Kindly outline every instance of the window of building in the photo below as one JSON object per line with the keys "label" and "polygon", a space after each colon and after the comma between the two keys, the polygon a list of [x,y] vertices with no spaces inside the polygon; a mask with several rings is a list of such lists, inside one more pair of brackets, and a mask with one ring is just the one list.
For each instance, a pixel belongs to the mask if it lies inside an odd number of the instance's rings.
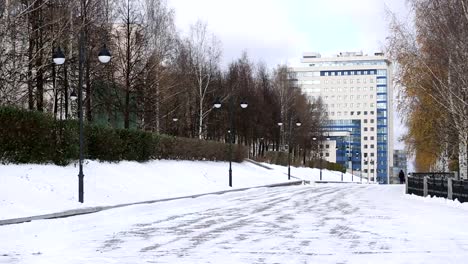
{"label": "window of building", "polygon": [[373,157],[376,155],[373,153],[371,153],[370,156]]}
{"label": "window of building", "polygon": [[373,91],[375,89],[372,87],[370,87],[370,91]]}
{"label": "window of building", "polygon": [[327,149],[331,148],[330,147],[329,144],[326,144],[325,147]]}
{"label": "window of building", "polygon": [[354,96],[352,94],[350,97],[350,100],[353,100],[354,98]]}
{"label": "window of building", "polygon": [[370,107],[375,107],[375,105],[376,104],[372,103],[371,102]]}
{"label": "window of building", "polygon": [[370,145],[372,149],[376,146],[373,144]]}
{"label": "window of building", "polygon": [[328,76],[330,74],[327,72],[325,72],[325,76]]}
{"label": "window of building", "polygon": [[351,75],[354,75],[356,73],[353,71],[351,71]]}
{"label": "window of building", "polygon": [[368,147],[368,145],[366,143],[364,146],[364,149],[367,149]]}
{"label": "window of building", "polygon": [[348,75],[348,72],[346,71],[345,70],[344,75]]}
{"label": "window of building", "polygon": [[364,127],[364,131],[368,131],[368,128],[366,127]]}
{"label": "window of building", "polygon": [[360,83],[360,79],[358,79],[357,78],[356,83]]}
{"label": "window of building", "polygon": [[[360,115],[361,113],[361,111],[357,111],[357,115]],[[358,103],[358,105],[359,105],[359,104]]]}
{"label": "window of building", "polygon": [[374,115],[374,111],[370,111],[370,114],[373,115]]}
{"label": "window of building", "polygon": [[373,131],[376,129],[373,127],[371,127],[370,130]]}
{"label": "window of building", "polygon": [[369,99],[373,99],[373,95],[368,96],[371,98]]}
{"label": "window of building", "polygon": [[374,123],[374,119],[370,119],[370,123]]}
{"label": "window of building", "polygon": [[371,173],[374,173],[374,169],[371,169]]}
{"label": "window of building", "polygon": [[373,140],[376,138],[373,136],[371,136],[370,139]]}
{"label": "window of building", "polygon": [[357,108],[361,107],[360,106],[360,103],[357,103]]}
{"label": "window of building", "polygon": [[366,136],[365,135],[364,140],[368,140],[368,137]]}
{"label": "window of building", "polygon": [[[364,173],[368,173],[368,170],[366,169],[364,169]],[[367,164],[367,162],[364,163]]]}
{"label": "window of building", "polygon": [[342,74],[341,70],[340,72],[339,70],[338,75],[341,76]]}
{"label": "window of building", "polygon": [[366,111],[364,111],[364,115],[367,115],[369,113]]}
{"label": "window of building", "polygon": [[347,80],[345,78],[343,81],[343,84],[347,84]]}
{"label": "window of building", "polygon": [[328,152],[327,152],[325,156],[328,157],[330,156]]}
{"label": "window of building", "polygon": [[352,111],[351,110],[350,115],[354,115],[354,111]]}
{"label": "window of building", "polygon": [[360,75],[361,75],[361,71],[357,71],[357,74]]}
{"label": "window of building", "polygon": [[322,144],[321,143],[320,148],[323,149],[324,145]]}
{"label": "window of building", "polygon": [[[344,113],[345,116],[349,114],[348,113],[346,110]],[[348,104],[345,104],[345,108],[346,106]]]}
{"label": "window of building", "polygon": [[366,119],[364,119],[364,123],[368,123],[368,120]]}
{"label": "window of building", "polygon": [[331,72],[331,76],[335,76],[335,72]]}

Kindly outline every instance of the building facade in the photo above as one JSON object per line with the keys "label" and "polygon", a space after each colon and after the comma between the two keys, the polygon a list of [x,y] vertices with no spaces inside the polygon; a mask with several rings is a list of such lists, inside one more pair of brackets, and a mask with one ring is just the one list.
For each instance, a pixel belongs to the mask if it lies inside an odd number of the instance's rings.
{"label": "building facade", "polygon": [[348,170],[365,178],[381,183],[389,183],[393,165],[393,143],[392,78],[392,63],[381,53],[377,53],[372,56],[354,52],[346,52],[330,58],[323,58],[317,53],[304,53],[300,65],[290,68],[292,83],[300,87],[310,100],[322,99],[328,112],[329,122],[317,137],[321,156],[328,161],[339,163],[348,168]]}

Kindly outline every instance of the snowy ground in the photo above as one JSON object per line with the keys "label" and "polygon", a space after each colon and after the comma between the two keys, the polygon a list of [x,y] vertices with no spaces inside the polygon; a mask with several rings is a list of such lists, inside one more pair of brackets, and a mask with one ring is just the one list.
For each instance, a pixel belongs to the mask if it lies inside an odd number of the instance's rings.
{"label": "snowy ground", "polygon": [[[86,161],[84,166],[85,182],[84,186],[85,194],[85,204],[77,203],[78,169],[73,165],[63,167],[52,165],[0,165],[0,220],[5,219],[57,212],[71,209],[101,205],[111,205],[182,196],[219,191],[236,188],[248,187],[287,182],[287,168],[283,166],[272,166],[272,171],[247,162],[240,163],[233,163],[233,188],[228,187],[228,162],[210,162],[176,161],[163,160],[144,163],[131,162],[109,163],[102,163],[94,161]],[[319,170],[307,168],[294,168],[290,169],[292,175],[308,180],[319,180]],[[323,170],[323,180],[341,181],[341,173]],[[344,181],[351,181],[351,174],[344,174]],[[353,181],[360,181],[359,177],[354,177]]]}
{"label": "snowy ground", "polygon": [[416,197],[403,194],[403,186],[342,184],[300,186],[254,189],[246,191],[152,204],[126,207],[93,214],[61,219],[36,221],[17,225],[0,226],[0,263],[40,264],[45,263],[79,264],[112,263],[327,263],[465,263],[468,256],[468,207],[452,201]]}

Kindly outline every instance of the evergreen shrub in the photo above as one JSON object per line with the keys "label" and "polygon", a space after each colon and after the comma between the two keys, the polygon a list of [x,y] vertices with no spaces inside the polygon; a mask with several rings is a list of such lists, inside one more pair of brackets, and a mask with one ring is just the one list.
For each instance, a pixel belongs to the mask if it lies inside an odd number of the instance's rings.
{"label": "evergreen shrub", "polygon": [[[5,163],[54,163],[60,165],[66,165],[79,158],[79,137],[78,122],[74,120],[59,121],[44,113],[22,110],[10,107],[0,107],[0,162]],[[118,129],[90,124],[86,124],[84,130],[84,158],[111,162],[123,160],[138,161],[147,161],[153,159],[205,160],[216,161],[225,161],[229,159],[229,145],[219,142],[162,135],[131,129]],[[248,151],[244,147],[233,143],[233,161],[241,162],[246,156]]]}

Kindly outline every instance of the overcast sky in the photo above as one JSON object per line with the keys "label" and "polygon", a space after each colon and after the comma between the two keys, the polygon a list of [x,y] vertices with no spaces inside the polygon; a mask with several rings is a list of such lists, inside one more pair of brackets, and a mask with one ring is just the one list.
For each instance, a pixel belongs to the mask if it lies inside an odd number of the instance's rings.
{"label": "overcast sky", "polygon": [[[278,64],[283,63],[293,64],[299,62],[302,53],[306,51],[315,51],[325,55],[333,55],[343,51],[362,51],[367,54],[382,51],[385,44],[385,39],[388,34],[388,21],[386,13],[386,7],[403,19],[407,19],[407,11],[406,0],[254,0],[167,0],[169,6],[175,10],[177,28],[184,34],[188,32],[190,25],[200,19],[208,24],[208,29],[218,37],[222,44],[223,56],[222,63],[225,67],[229,62],[240,57],[241,53],[245,50],[253,61],[263,61],[271,68]],[[395,123],[395,139],[401,135],[404,129],[396,117]],[[395,147],[401,149],[404,145],[395,140]]]}

